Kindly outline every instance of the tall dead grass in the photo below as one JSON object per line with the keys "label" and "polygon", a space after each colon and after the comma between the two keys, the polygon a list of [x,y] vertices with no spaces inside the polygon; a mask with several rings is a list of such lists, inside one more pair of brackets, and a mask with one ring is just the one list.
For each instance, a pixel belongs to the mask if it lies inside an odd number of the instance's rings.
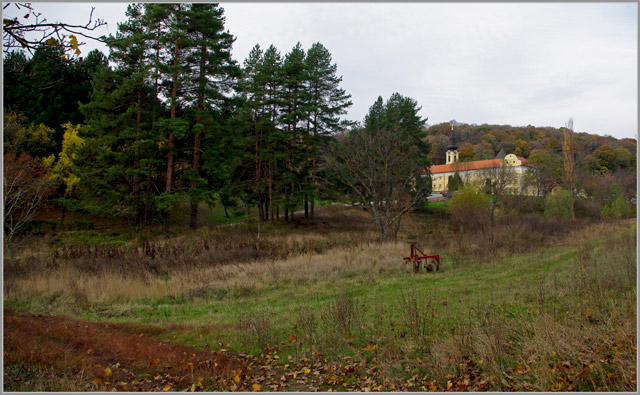
{"label": "tall dead grass", "polygon": [[533,391],[565,390],[584,391],[634,391],[638,388],[635,376],[637,338],[635,294],[636,290],[636,243],[635,230],[627,229],[616,237],[608,239],[601,245],[593,245],[595,230],[610,229],[611,224],[597,224],[575,236],[591,239],[591,243],[581,242],[575,256],[565,268],[552,272],[554,279],[542,278],[536,283],[522,284],[522,292],[531,294],[533,303],[527,313],[512,319],[506,318],[504,312],[490,305],[476,311],[468,310],[467,328],[437,341],[432,348],[423,369],[441,381],[451,379],[451,373],[469,359],[478,364],[491,389],[504,391],[516,388]]}
{"label": "tall dead grass", "polygon": [[[110,260],[94,259],[87,263],[82,263],[77,260],[39,271],[32,270],[27,274],[14,274],[5,279],[5,297],[26,300],[41,299],[50,300],[53,308],[78,304],[82,307],[88,304],[133,301],[166,297],[181,298],[211,297],[221,290],[230,290],[247,294],[257,292],[266,288],[290,285],[301,286],[318,283],[329,283],[370,273],[373,278],[380,273],[402,271],[401,258],[406,251],[404,243],[371,244],[337,248],[321,254],[307,253],[283,259],[276,259],[253,263],[237,263],[222,265],[198,265],[187,262],[186,256],[176,257],[169,267],[156,268],[149,262],[137,262],[139,269],[134,273],[136,262],[131,262],[132,271],[123,269],[128,262],[114,262]],[[120,266],[120,270],[113,269]]]}

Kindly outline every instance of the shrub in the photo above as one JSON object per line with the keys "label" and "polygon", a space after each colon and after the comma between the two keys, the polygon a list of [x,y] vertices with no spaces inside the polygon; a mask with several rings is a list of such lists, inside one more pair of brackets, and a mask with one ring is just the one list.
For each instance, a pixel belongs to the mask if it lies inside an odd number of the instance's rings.
{"label": "shrub", "polygon": [[451,200],[449,210],[452,220],[459,225],[470,229],[477,228],[482,228],[489,222],[491,213],[490,214],[489,200],[488,196],[482,192],[478,192],[470,188],[465,187],[456,195]]}
{"label": "shrub", "polygon": [[600,202],[595,199],[591,198],[580,198],[575,200],[575,213],[576,217],[585,218],[593,218],[595,219],[600,218],[602,206]]}
{"label": "shrub", "polygon": [[561,188],[557,188],[545,198],[545,204],[544,214],[548,217],[559,218],[572,219],[573,215],[573,199],[569,191]]}
{"label": "shrub", "polygon": [[603,207],[600,213],[602,218],[625,218],[634,216],[634,211],[630,203],[624,200],[623,192],[621,187],[617,184],[613,184],[610,189],[612,198],[611,203]]}
{"label": "shrub", "polygon": [[543,198],[535,196],[525,196],[513,195],[511,196],[502,196],[500,199],[503,205],[505,213],[528,214],[544,214],[544,202]]}
{"label": "shrub", "polygon": [[448,178],[448,192],[452,192],[457,191],[464,186],[464,184],[459,174],[456,171],[456,173]]}

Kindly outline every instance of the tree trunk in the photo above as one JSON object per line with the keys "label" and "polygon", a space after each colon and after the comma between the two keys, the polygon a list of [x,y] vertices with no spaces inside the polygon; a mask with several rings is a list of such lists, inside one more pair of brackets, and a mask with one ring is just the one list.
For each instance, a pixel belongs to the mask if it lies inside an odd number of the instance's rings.
{"label": "tree trunk", "polygon": [[388,224],[383,224],[381,231],[381,242],[383,242],[383,243],[387,241],[390,233],[390,230]]}
{"label": "tree trunk", "polygon": [[258,196],[258,212],[259,218],[260,220],[264,220],[265,217],[263,200],[262,195],[259,191]]}
{"label": "tree trunk", "polygon": [[169,238],[169,215],[168,211],[165,210],[163,213],[163,235],[167,238]]}
{"label": "tree trunk", "polygon": [[311,174],[312,184],[313,192],[314,190],[313,198],[311,201],[310,214],[310,218],[313,222],[314,219],[315,213],[314,207],[315,209],[315,204],[316,188],[317,190],[316,183],[316,179],[315,175],[316,171],[316,158],[315,156],[312,160],[312,170]]}
{"label": "tree trunk", "polygon": [[[156,66],[155,71],[154,93],[155,97],[153,105],[152,118],[152,122],[151,129],[154,130],[155,126],[157,107],[159,87],[159,82],[158,84],[159,76],[159,71]],[[159,62],[160,56],[159,57],[160,50],[160,44],[159,40],[160,34],[160,24],[158,23],[155,40],[156,40],[156,56],[155,60]]]}
{"label": "tree trunk", "polygon": [[391,235],[393,240],[393,241],[397,241],[397,238],[400,226],[401,220],[401,218],[398,218],[392,225],[393,230]]}
{"label": "tree trunk", "polygon": [[[205,102],[204,90],[206,82],[205,67],[205,58],[207,50],[207,46],[203,45],[200,48],[200,54],[199,75],[198,79],[200,91],[199,90],[198,97],[196,121],[197,126],[202,124],[202,113],[204,109],[204,100]],[[201,155],[201,141],[203,132],[197,132],[194,137],[193,168],[196,175],[198,174],[200,165]],[[190,229],[197,229],[198,225],[198,199],[192,196],[190,215]],[[192,190],[197,187],[196,182],[192,181],[191,186]]]}
{"label": "tree trunk", "polygon": [[[192,165],[193,169],[196,173],[196,175],[199,170],[201,157],[201,144],[202,132],[197,132],[194,138],[194,146],[193,163]],[[199,202],[198,199],[192,196],[190,204],[191,204],[190,211],[190,229],[197,229],[198,225],[198,206]],[[197,186],[196,181],[192,181],[191,186],[192,190],[195,190]],[[202,119],[197,119],[195,123],[200,123]],[[197,118],[201,118],[199,114]]]}
{"label": "tree trunk", "polygon": [[[133,182],[133,192],[134,200],[136,203],[136,215],[135,224],[137,227],[140,223],[143,215],[142,211],[144,208],[139,206],[140,196],[140,182],[136,173]],[[135,140],[137,144],[139,141],[139,133],[141,125],[142,94],[140,90],[138,90],[137,95],[137,104],[136,127],[136,136]],[[139,162],[138,145],[136,144],[134,156],[134,167],[137,171],[139,167]]]}
{"label": "tree trunk", "polygon": [[[313,198],[311,202],[310,214],[310,218],[313,222],[315,213],[314,206],[315,208],[314,202],[317,195],[316,176],[316,172],[317,154],[312,157],[311,175],[311,179],[313,192]],[[317,141],[317,129],[318,115],[318,111],[314,111],[314,133],[313,131],[314,142]]]}
{"label": "tree trunk", "polygon": [[[173,131],[170,131],[169,134],[167,167],[166,180],[166,187],[165,192],[170,195],[172,191],[173,160],[174,136]],[[177,71],[174,71],[172,87],[172,98],[170,118],[175,120],[176,114],[176,101],[177,93],[178,75]],[[163,233],[165,237],[169,238],[169,212],[165,209],[163,216]],[[174,66],[177,66],[178,60],[178,41],[176,38],[174,50]]]}
{"label": "tree trunk", "polygon": [[271,166],[269,163],[268,168],[268,196],[269,202],[268,204],[270,209],[271,215],[271,219],[273,222],[274,218],[274,211],[272,195],[272,175]]}
{"label": "tree trunk", "polygon": [[385,224],[381,216],[379,211],[374,203],[374,205],[369,205],[368,209],[374,220],[380,232],[381,242],[385,242],[388,238],[389,232],[388,224]]}

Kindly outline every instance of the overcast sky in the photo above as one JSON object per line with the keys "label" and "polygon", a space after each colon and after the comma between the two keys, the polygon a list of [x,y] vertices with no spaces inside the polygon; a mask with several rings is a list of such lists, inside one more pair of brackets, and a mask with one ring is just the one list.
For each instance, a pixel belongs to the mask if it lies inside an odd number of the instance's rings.
{"label": "overcast sky", "polygon": [[[485,4],[455,3],[246,3],[220,2],[225,10],[227,29],[237,37],[232,54],[241,64],[256,42],[264,49],[273,43],[284,56],[300,40],[305,50],[318,41],[330,51],[343,79],[343,88],[352,95],[353,105],[345,118],[360,121],[379,95],[386,99],[394,92],[416,99],[422,107],[421,115],[431,124],[455,120],[459,122],[562,127],[573,116],[575,131],[637,139],[638,45],[637,3],[489,3]],[[33,3],[35,8],[49,19],[75,23],[86,21],[91,6],[97,8],[93,15],[108,21],[110,33],[125,18],[126,3]],[[16,11],[7,9],[4,15],[10,15]]]}

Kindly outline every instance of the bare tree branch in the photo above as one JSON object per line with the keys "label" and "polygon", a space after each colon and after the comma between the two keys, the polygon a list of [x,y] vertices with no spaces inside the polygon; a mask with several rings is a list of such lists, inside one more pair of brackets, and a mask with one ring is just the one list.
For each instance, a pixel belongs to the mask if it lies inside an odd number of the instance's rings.
{"label": "bare tree branch", "polygon": [[327,164],[345,186],[349,188],[357,198],[368,210],[379,229],[382,241],[396,237],[400,218],[413,207],[428,190],[428,178],[423,177],[423,167],[421,163],[411,159],[418,149],[411,144],[410,137],[394,128],[372,130],[358,129],[352,131],[335,145],[325,158]]}
{"label": "bare tree branch", "polygon": [[14,154],[4,154],[3,180],[4,208],[3,212],[4,222],[5,243],[10,244],[13,238],[38,212],[45,198],[53,192],[56,181],[49,177],[40,159],[23,154],[18,157]]}
{"label": "bare tree branch", "polygon": [[[19,10],[25,9],[26,13],[20,20],[17,16],[13,19],[3,18],[3,50],[5,55],[15,50],[27,50],[32,56],[36,51],[56,60],[68,61],[77,56],[81,53],[79,47],[87,43],[78,41],[78,36],[101,42],[105,42],[104,36],[96,37],[88,33],[108,24],[101,19],[93,19],[94,8],[91,9],[88,22],[83,25],[77,25],[62,23],[50,23],[39,13],[34,10],[31,3],[8,3],[3,7],[4,11],[11,4]],[[64,54],[62,59],[58,59],[43,51],[45,46],[62,48]],[[34,22],[26,23],[31,16]]]}

